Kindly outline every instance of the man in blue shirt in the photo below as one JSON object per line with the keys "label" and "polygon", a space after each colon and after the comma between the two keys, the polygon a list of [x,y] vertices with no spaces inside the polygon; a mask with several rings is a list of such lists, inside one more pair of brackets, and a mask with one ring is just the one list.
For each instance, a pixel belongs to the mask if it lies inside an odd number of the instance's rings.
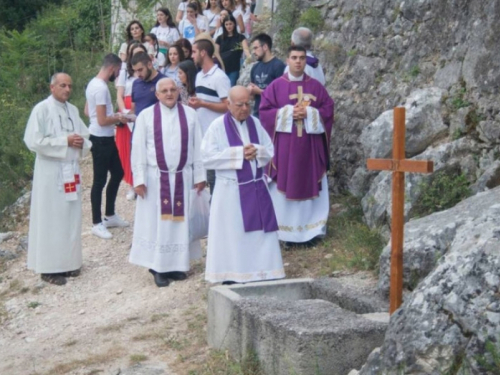
{"label": "man in blue shirt", "polygon": [[155,104],[159,101],[156,96],[156,83],[161,79],[166,77],[153,68],[153,64],[148,54],[141,51],[132,57],[131,64],[134,72],[138,79],[134,81],[132,88],[132,111],[137,117],[141,111],[150,106]]}
{"label": "man in blue shirt", "polygon": [[272,40],[270,36],[262,32],[251,39],[251,50],[258,61],[252,68],[250,74],[251,82],[248,86],[249,91],[254,97],[255,102],[253,112],[254,116],[259,117],[259,107],[261,99],[261,95],[265,88],[273,81],[283,75],[286,66],[283,62],[274,56],[271,51],[272,47]]}

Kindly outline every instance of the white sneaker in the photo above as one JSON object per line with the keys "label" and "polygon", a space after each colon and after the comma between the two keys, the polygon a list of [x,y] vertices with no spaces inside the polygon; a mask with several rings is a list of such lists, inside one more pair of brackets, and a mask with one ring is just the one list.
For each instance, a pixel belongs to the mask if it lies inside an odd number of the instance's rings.
{"label": "white sneaker", "polygon": [[130,201],[135,200],[137,196],[137,194],[136,194],[134,189],[132,188],[127,192],[126,197],[126,199]]}
{"label": "white sneaker", "polygon": [[106,216],[105,216],[102,223],[106,228],[117,227],[128,227],[129,223],[121,218],[116,214],[110,217]]}
{"label": "white sneaker", "polygon": [[102,222],[93,226],[91,231],[94,235],[103,239],[111,239],[112,237],[112,235],[107,229]]}

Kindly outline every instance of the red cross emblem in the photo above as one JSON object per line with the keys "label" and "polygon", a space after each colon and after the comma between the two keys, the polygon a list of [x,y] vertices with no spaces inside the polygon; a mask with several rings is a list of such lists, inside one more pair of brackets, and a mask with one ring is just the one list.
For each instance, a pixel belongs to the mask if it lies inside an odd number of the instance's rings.
{"label": "red cross emblem", "polygon": [[76,184],[72,182],[73,183],[65,183],[64,185],[64,189],[65,193],[71,193],[76,191]]}
{"label": "red cross emblem", "polygon": [[75,180],[75,184],[77,185],[80,184],[80,176],[79,174],[75,174],[74,176]]}

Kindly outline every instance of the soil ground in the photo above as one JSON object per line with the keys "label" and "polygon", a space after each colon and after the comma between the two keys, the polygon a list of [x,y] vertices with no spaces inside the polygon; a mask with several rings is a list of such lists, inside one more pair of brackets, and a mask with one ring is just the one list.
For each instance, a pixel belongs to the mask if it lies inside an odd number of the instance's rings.
{"label": "soil ground", "polygon": [[[68,279],[67,285],[61,287],[42,282],[39,275],[27,270],[25,251],[16,259],[5,262],[0,270],[0,375],[117,374],[136,363],[165,370],[165,374],[208,374],[217,372],[210,370],[211,353],[206,343],[206,296],[210,285],[204,281],[204,258],[193,264],[187,280],[173,283],[168,288],[157,288],[147,270],[129,263],[128,258],[132,235],[135,202],[125,200],[127,188],[123,183],[117,201],[117,212],[132,225],[128,228],[112,228],[113,240],[103,240],[91,235],[90,187],[91,183],[91,158],[82,161],[83,189],[83,225],[82,232],[84,261],[81,276]],[[329,251],[319,248],[288,251],[283,252],[287,277],[314,277],[324,273],[323,263],[330,261]],[[27,217],[17,227],[13,238],[0,244],[0,249],[19,253],[19,243],[27,234]],[[348,281],[365,286],[374,284],[374,277],[368,271],[347,275]]]}

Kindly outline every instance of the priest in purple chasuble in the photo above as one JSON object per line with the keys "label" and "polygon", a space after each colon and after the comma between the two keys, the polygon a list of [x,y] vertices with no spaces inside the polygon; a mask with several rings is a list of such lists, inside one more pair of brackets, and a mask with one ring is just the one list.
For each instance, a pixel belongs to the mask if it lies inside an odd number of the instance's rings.
{"label": "priest in purple chasuble", "polygon": [[293,46],[289,48],[287,62],[289,71],[271,83],[262,94],[259,112],[261,122],[274,142],[275,154],[267,170],[272,182],[269,186],[279,225],[279,240],[296,243],[303,243],[325,234],[329,208],[328,187],[326,173],[329,166],[329,142],[332,129],[334,113],[334,103],[325,88],[317,81],[304,73],[306,62],[306,51],[301,47]]}
{"label": "priest in purple chasuble", "polygon": [[278,227],[276,218],[263,169],[273,157],[273,145],[271,139],[256,117],[250,116],[250,103],[249,92],[245,87],[235,86],[230,90],[228,100],[228,112],[211,123],[202,141],[202,158],[206,168],[215,170],[217,181],[212,196],[205,277],[208,282],[222,282],[226,284],[283,278],[285,276],[277,233]]}
{"label": "priest in purple chasuble", "polygon": [[129,262],[148,268],[158,287],[168,286],[170,280],[184,280],[190,267],[190,260],[201,257],[201,249],[199,241],[189,242],[189,204],[190,190],[195,189],[200,193],[205,187],[206,173],[201,160],[200,150],[202,134],[196,111],[178,102],[178,88],[171,78],[163,78],[156,84],[156,94],[160,102],[143,110],[137,118],[135,131],[132,143],[131,163],[134,179],[134,186],[137,197],[134,230]]}

